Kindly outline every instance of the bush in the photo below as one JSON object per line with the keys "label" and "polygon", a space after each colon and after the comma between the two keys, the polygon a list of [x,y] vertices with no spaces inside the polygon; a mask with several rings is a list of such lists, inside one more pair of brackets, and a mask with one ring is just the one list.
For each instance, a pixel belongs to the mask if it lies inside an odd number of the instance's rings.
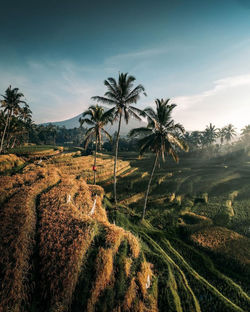
{"label": "bush", "polygon": [[213,220],[214,224],[218,226],[224,226],[228,225],[228,224],[230,221],[230,217],[228,213],[221,211],[223,212],[220,212],[216,215],[215,216]]}

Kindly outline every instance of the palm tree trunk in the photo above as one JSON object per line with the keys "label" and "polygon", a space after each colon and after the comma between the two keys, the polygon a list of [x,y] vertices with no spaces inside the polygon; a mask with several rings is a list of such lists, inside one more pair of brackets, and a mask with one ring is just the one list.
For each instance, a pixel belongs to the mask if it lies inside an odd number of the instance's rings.
{"label": "palm tree trunk", "polygon": [[117,162],[118,152],[119,140],[121,124],[122,114],[120,113],[118,129],[117,134],[115,147],[115,151],[114,168],[114,196],[115,204],[117,204],[117,200],[116,185],[117,180],[116,177],[116,172]]}
{"label": "palm tree trunk", "polygon": [[15,147],[16,139],[16,137],[15,137],[11,147],[11,149]]}
{"label": "palm tree trunk", "polygon": [[94,161],[94,170],[95,168],[94,173],[94,186],[96,183],[96,165],[97,151],[97,144],[98,146],[97,142],[97,138],[96,140],[95,152]]}
{"label": "palm tree trunk", "polygon": [[0,154],[2,153],[3,149],[4,140],[6,133],[9,121],[10,116],[10,112],[7,116],[5,127],[3,133],[1,140],[0,150]]}
{"label": "palm tree trunk", "polygon": [[153,177],[157,162],[158,158],[158,153],[156,153],[156,154],[153,166],[150,177],[146,193],[144,205],[143,209],[142,220],[145,218],[146,207],[147,205],[148,196],[150,188],[151,183],[152,181],[152,177]]}
{"label": "palm tree trunk", "polygon": [[6,142],[7,140],[7,144],[6,148],[9,149],[12,138],[11,134],[8,135],[7,133]]}

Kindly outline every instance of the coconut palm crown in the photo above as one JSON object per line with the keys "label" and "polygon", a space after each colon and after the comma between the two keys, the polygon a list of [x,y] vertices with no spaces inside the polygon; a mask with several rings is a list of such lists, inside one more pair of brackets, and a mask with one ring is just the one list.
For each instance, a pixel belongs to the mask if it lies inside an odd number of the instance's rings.
{"label": "coconut palm crown", "polygon": [[21,111],[22,109],[20,105],[23,104],[28,108],[28,106],[26,102],[21,99],[25,96],[21,93],[20,93],[18,88],[14,88],[12,89],[10,85],[6,90],[4,95],[2,95],[3,99],[2,101],[1,99],[1,106],[6,117],[5,126],[3,130],[0,146],[0,153],[2,153],[3,149],[4,141],[9,123],[12,116],[13,115],[17,116]]}
{"label": "coconut palm crown", "polygon": [[207,125],[204,132],[203,131],[202,142],[204,146],[208,146],[214,143],[218,137],[219,133],[219,128],[218,130],[214,124],[213,126],[211,122],[208,127]]}
{"label": "coconut palm crown", "polygon": [[[105,112],[103,107],[96,105],[97,106],[92,105],[82,114],[82,118],[79,119],[80,125],[81,126],[85,123],[91,127],[87,130],[85,134],[85,139],[84,146],[86,149],[91,139],[94,138],[95,140],[95,148],[94,167],[96,167],[96,160],[98,145],[100,149],[101,148],[102,142],[102,134],[104,134],[110,141],[112,138],[108,132],[103,127],[113,120],[113,116],[112,112],[109,111]],[[94,185],[96,182],[96,172],[94,169]]]}
{"label": "coconut palm crown", "polygon": [[169,99],[165,100],[161,99],[156,99],[155,103],[156,105],[156,111],[151,107],[144,110],[145,115],[148,119],[148,126],[144,127],[136,128],[131,130],[129,135],[139,137],[139,146],[141,155],[148,151],[155,153],[155,158],[151,174],[146,193],[144,206],[143,210],[142,219],[144,219],[150,186],[159,156],[160,156],[164,162],[167,155],[171,155],[173,159],[177,162],[179,161],[178,150],[188,151],[188,147],[186,143],[179,137],[178,133],[184,133],[185,131],[184,127],[180,124],[174,122],[171,115],[173,110],[176,106],[176,104],[169,104]]}
{"label": "coconut palm crown", "polygon": [[120,73],[117,80],[111,77],[104,81],[104,85],[107,87],[107,91],[102,98],[102,96],[96,96],[92,97],[92,99],[103,104],[113,105],[114,107],[108,111],[114,115],[114,120],[118,120],[118,127],[116,139],[115,144],[115,149],[114,172],[114,197],[115,203],[117,203],[116,188],[116,166],[118,154],[118,149],[120,133],[122,118],[124,118],[126,123],[128,123],[131,116],[141,121],[140,115],[142,111],[135,107],[131,104],[136,104],[140,97],[141,93],[146,95],[144,87],[140,84],[134,87],[134,83],[136,79],[134,76],[128,75],[128,73]]}
{"label": "coconut palm crown", "polygon": [[227,143],[231,141],[232,140],[235,135],[236,137],[236,131],[235,127],[231,124],[229,124],[223,128],[224,130],[225,136],[225,140],[226,138]]}

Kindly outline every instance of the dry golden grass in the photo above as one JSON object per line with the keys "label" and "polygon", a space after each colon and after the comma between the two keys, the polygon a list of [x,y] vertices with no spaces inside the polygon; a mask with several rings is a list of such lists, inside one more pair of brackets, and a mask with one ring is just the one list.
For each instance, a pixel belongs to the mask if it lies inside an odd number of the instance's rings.
{"label": "dry golden grass", "polygon": [[0,252],[1,256],[0,261],[0,265],[2,269],[1,274],[0,299],[1,306],[12,311],[19,311],[21,302],[27,300],[27,277],[29,269],[29,259],[33,251],[36,222],[36,209],[35,204],[37,195],[42,192],[42,190],[57,182],[59,178],[55,171],[45,179],[33,184],[32,186],[27,186],[20,189],[0,210]]}
{"label": "dry golden grass", "polygon": [[195,222],[193,223],[201,223],[205,225],[205,224],[210,225],[212,224],[212,220],[209,218],[205,216],[200,215],[192,212],[184,212],[180,214],[180,215],[184,217],[188,217],[194,220]]}
{"label": "dry golden grass", "polygon": [[39,227],[40,244],[41,274],[42,278],[41,283],[41,287],[43,291],[43,296],[49,301],[52,311],[57,311],[58,307],[62,307],[65,311],[71,302],[72,297],[81,269],[83,259],[94,237],[95,229],[93,223],[87,215],[84,219],[77,209],[73,209],[73,205],[69,199],[69,194],[73,200],[78,187],[74,179],[63,179],[59,186],[42,195],[39,209],[41,212],[41,222]]}
{"label": "dry golden grass", "polygon": [[130,271],[131,265],[133,260],[130,258],[126,257],[124,265],[125,272],[127,277],[129,277],[130,273]]}
{"label": "dry golden grass", "polygon": [[23,159],[13,154],[8,154],[6,155],[0,155],[0,172],[4,172],[4,171],[12,169],[14,167],[23,165],[26,162]]}
{"label": "dry golden grass", "polygon": [[140,247],[138,239],[133,235],[129,232],[126,232],[125,235],[125,237],[128,241],[132,255],[134,258],[138,258],[140,251]]}
{"label": "dry golden grass", "polygon": [[125,199],[120,202],[120,204],[128,205],[132,203],[134,203],[144,198],[145,196],[145,192],[140,192],[142,193],[138,193]]}
{"label": "dry golden grass", "polygon": [[151,281],[152,277],[152,271],[150,267],[150,264],[145,261],[144,260],[141,264],[141,271],[139,272],[138,273],[137,277],[139,282],[140,288],[144,298],[147,296],[147,288],[149,288],[151,286],[149,281]]}
{"label": "dry golden grass", "polygon": [[[143,261],[140,272],[136,272],[132,269],[134,260],[139,258],[141,251],[138,239],[129,232],[109,222],[105,210],[102,205],[104,190],[98,185],[88,185],[85,181],[85,173],[93,175],[90,165],[93,157],[78,157],[74,159],[71,155],[68,166],[68,158],[60,157],[60,162],[55,162],[51,159],[42,163],[43,168],[35,164],[27,166],[23,174],[19,174],[9,177],[0,177],[0,189],[6,202],[0,212],[0,249],[1,255],[0,264],[3,268],[1,277],[3,286],[0,290],[0,307],[7,307],[11,311],[19,311],[23,301],[27,303],[31,290],[28,291],[30,260],[35,244],[34,238],[37,229],[38,266],[40,279],[35,281],[41,291],[40,296],[42,301],[47,304],[45,310],[55,312],[64,312],[69,310],[77,283],[80,275],[84,271],[87,252],[93,247],[93,240],[101,228],[104,232],[104,246],[96,246],[98,250],[96,258],[91,265],[96,273],[95,278],[91,281],[90,296],[86,304],[87,311],[95,311],[98,300],[107,288],[112,287],[115,281],[115,273],[118,267],[114,266],[114,257],[120,257],[119,248],[124,241],[128,244],[129,249],[122,261],[128,285],[126,293],[121,301],[114,306],[114,311],[155,311],[156,298],[149,294],[145,282],[152,273],[150,265]],[[102,170],[101,175],[103,179],[111,178],[113,171],[113,159],[100,159],[99,165]],[[119,166],[119,173],[128,169],[129,163],[120,161]],[[36,206],[36,197],[41,194],[37,208]],[[52,188],[46,189],[52,184]]]}
{"label": "dry golden grass", "polygon": [[221,227],[208,227],[198,231],[191,235],[191,240],[195,243],[207,249],[211,250],[216,253],[222,254],[232,259],[235,259],[244,265],[250,265],[250,239],[235,232],[225,228]]}
{"label": "dry golden grass", "polygon": [[95,311],[95,304],[101,292],[106,288],[110,281],[113,270],[113,256],[114,250],[111,248],[106,249],[102,248],[100,248],[97,258],[96,269],[97,273],[97,277],[91,292],[91,296],[88,301],[87,310],[88,312]]}
{"label": "dry golden grass", "polygon": [[[52,167],[55,166],[60,169],[66,174],[77,175],[81,175],[87,182],[92,182],[93,178],[93,173],[92,168],[94,161],[94,156],[85,156],[73,158],[67,157],[68,156],[62,157],[58,156],[58,157],[53,158],[48,162]],[[96,174],[97,182],[104,181],[110,179],[113,175],[113,159],[107,159],[97,158],[97,170]],[[130,169],[130,163],[127,161],[118,160],[117,165],[117,175],[121,175],[124,172]]]}
{"label": "dry golden grass", "polygon": [[34,170],[28,171],[23,171],[26,173],[22,174],[17,174],[13,176],[0,176],[0,203],[7,199],[9,197],[16,193],[18,191],[20,191],[21,186],[26,186],[31,185],[37,181],[44,178],[49,176],[49,172],[45,168],[35,167]]}
{"label": "dry golden grass", "polygon": [[138,286],[137,285],[135,281],[135,277],[133,277],[131,281],[130,285],[125,295],[124,304],[123,302],[123,307],[125,311],[131,311],[132,305],[133,302],[137,295]]}
{"label": "dry golden grass", "polygon": [[120,175],[121,178],[123,178],[133,173],[138,170],[138,168],[134,168],[128,171],[123,174]]}

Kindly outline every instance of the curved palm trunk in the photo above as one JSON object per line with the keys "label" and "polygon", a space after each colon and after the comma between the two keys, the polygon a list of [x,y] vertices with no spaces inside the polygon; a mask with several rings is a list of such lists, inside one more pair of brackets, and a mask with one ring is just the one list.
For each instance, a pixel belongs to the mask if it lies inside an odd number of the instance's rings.
{"label": "curved palm trunk", "polygon": [[[96,168],[97,153],[97,145],[98,147],[97,141],[97,137],[96,139],[95,153],[94,160],[94,167]],[[94,170],[94,186],[96,183],[96,170]]]}
{"label": "curved palm trunk", "polygon": [[115,151],[114,168],[114,196],[115,204],[117,204],[117,200],[116,185],[117,180],[116,177],[116,172],[117,162],[118,152],[119,140],[121,124],[122,114],[120,113],[118,129],[117,134],[115,147]]}
{"label": "curved palm trunk", "polygon": [[145,217],[146,208],[147,204],[148,196],[150,188],[151,183],[152,181],[152,177],[153,177],[156,166],[158,159],[158,153],[156,153],[156,154],[153,166],[150,177],[146,193],[144,205],[143,210],[142,219],[146,218]]}
{"label": "curved palm trunk", "polygon": [[6,134],[6,133],[10,117],[10,112],[7,116],[7,118],[5,126],[1,140],[0,151],[1,154],[3,150],[4,139]]}

